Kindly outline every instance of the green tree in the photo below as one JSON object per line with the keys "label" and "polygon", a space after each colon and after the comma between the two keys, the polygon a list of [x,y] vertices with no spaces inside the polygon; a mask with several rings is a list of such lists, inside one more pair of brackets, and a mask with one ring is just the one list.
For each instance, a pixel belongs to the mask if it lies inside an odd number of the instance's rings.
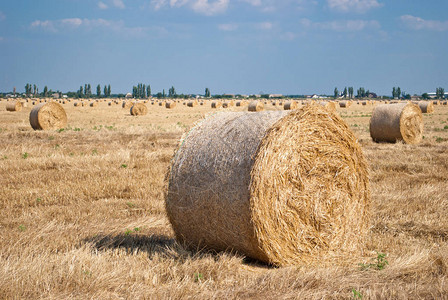
{"label": "green tree", "polygon": [[397,97],[400,98],[401,92],[401,88],[399,87],[398,86],[396,90],[397,94]]}
{"label": "green tree", "polygon": [[111,95],[111,86],[109,83],[107,90],[107,96],[110,97]]}
{"label": "green tree", "polygon": [[47,86],[45,86],[43,91],[43,95],[44,97],[48,97],[48,90]]}
{"label": "green tree", "polygon": [[347,92],[347,87],[345,87],[343,93],[344,98],[348,97],[347,96],[348,90]]}
{"label": "green tree", "polygon": [[339,92],[337,88],[338,87],[335,87],[334,92],[334,97],[335,99],[338,98],[339,94]]}
{"label": "green tree", "polygon": [[107,97],[108,95],[108,90],[106,85],[105,84],[103,91],[104,97]]}
{"label": "green tree", "polygon": [[429,93],[424,93],[421,95],[422,99],[426,99],[426,100],[430,98],[428,94]]}
{"label": "green tree", "polygon": [[168,97],[172,98],[176,96],[176,92],[174,86],[172,86],[169,90]]}
{"label": "green tree", "polygon": [[84,94],[83,93],[83,88],[81,85],[80,88],[78,91],[78,98],[82,98]]}
{"label": "green tree", "polygon": [[205,91],[205,95],[204,96],[208,98],[210,98],[211,94],[210,96],[210,92],[209,88],[206,88]]}
{"label": "green tree", "polygon": [[143,84],[142,92],[143,96],[143,98],[146,98],[147,97],[146,92],[146,84]]}
{"label": "green tree", "polygon": [[393,87],[392,94],[392,98],[396,98],[396,89],[397,88]]}
{"label": "green tree", "polygon": [[162,97],[165,98],[166,96],[165,90],[163,89]]}
{"label": "green tree", "polygon": [[146,91],[147,97],[151,97],[151,89],[150,84],[148,84],[146,90],[147,88],[147,93]]}
{"label": "green tree", "polygon": [[101,88],[99,83],[97,86],[97,92],[96,93],[98,98],[102,97],[101,96]]}

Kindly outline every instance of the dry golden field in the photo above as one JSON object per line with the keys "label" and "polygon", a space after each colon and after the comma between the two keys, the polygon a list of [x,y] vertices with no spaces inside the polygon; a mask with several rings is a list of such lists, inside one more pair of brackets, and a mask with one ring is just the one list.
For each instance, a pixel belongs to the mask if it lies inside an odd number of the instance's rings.
{"label": "dry golden field", "polygon": [[[72,103],[63,104],[68,116],[68,127],[62,131],[32,131],[28,119],[31,106],[19,112],[6,112],[4,99],[0,107],[0,299],[11,299],[280,299],[448,299],[448,106],[435,106],[435,113],[424,115],[425,129],[423,142],[419,145],[393,144],[377,144],[371,141],[368,128],[373,105],[355,105],[337,110],[358,137],[370,164],[373,220],[364,257],[345,257],[341,260],[311,265],[306,262],[296,267],[276,268],[260,264],[231,253],[188,252],[177,244],[164,212],[164,177],[180,137],[198,120],[212,111],[209,102],[202,106],[188,107],[180,103],[173,109],[147,103],[148,115],[134,117],[119,105],[108,106],[106,101],[95,107],[74,107]],[[219,110],[245,110],[245,106]],[[268,104],[267,109],[282,109]]]}

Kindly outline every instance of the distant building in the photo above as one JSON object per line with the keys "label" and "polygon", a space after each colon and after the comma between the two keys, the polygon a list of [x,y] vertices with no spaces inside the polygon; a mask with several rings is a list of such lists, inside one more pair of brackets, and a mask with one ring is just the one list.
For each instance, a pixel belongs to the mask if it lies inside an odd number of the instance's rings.
{"label": "distant building", "polygon": [[284,96],[281,94],[269,94],[269,98],[280,98]]}
{"label": "distant building", "polygon": [[134,96],[130,93],[127,93],[125,96],[125,98],[131,98]]}

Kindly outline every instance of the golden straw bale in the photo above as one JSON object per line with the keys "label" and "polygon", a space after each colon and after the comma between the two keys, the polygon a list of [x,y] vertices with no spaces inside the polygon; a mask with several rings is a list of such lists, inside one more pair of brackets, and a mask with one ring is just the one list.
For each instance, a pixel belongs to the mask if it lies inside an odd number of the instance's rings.
{"label": "golden straw bale", "polygon": [[222,106],[222,102],[218,101],[213,101],[211,104],[211,108],[221,108]]}
{"label": "golden straw bale", "polygon": [[97,107],[98,106],[98,102],[94,101],[90,103],[90,107]]}
{"label": "golden straw bale", "polygon": [[37,105],[31,110],[29,118],[30,124],[34,130],[52,130],[64,128],[67,124],[67,117],[66,113],[64,109],[61,105],[56,102],[49,102],[47,103],[42,103]]}
{"label": "golden straw bale", "polygon": [[290,102],[285,102],[284,106],[284,110],[294,110],[298,108],[298,104],[297,101],[288,101]]}
{"label": "golden straw bale", "polygon": [[444,101],[443,100],[442,105],[447,105],[448,103],[447,101]]}
{"label": "golden straw bale", "polygon": [[434,106],[432,101],[420,101],[419,100],[418,105],[423,113],[433,113],[434,111]]}
{"label": "golden straw bale", "polygon": [[334,102],[328,101],[322,101],[318,103],[327,109],[331,111],[336,111],[336,104]]}
{"label": "golden straw bale", "polygon": [[401,140],[408,144],[417,144],[422,140],[423,130],[423,122],[421,109],[416,105],[412,103],[396,103],[398,104],[380,105],[375,108],[370,119],[370,135],[375,142],[389,142],[394,143],[397,141]]}
{"label": "golden straw bale", "polygon": [[122,108],[127,109],[129,109],[134,105],[133,102],[129,101],[123,101],[122,104]]}
{"label": "golden straw bale", "polygon": [[194,101],[189,101],[187,105],[189,107],[195,107],[199,104],[198,103],[195,99]]}
{"label": "golden straw bale", "polygon": [[223,102],[222,104],[222,108],[228,108],[229,104],[228,102]]}
{"label": "golden straw bale", "polygon": [[176,101],[168,101],[165,103],[165,107],[169,109],[171,109],[175,107],[176,105]]}
{"label": "golden straw bale", "polygon": [[440,100],[434,100],[432,101],[433,105],[440,105]]}
{"label": "golden straw bale", "polygon": [[264,109],[264,105],[262,101],[251,101],[248,107],[248,111],[253,112],[263,111]]}
{"label": "golden straw bale", "polygon": [[340,101],[339,104],[340,107],[343,108],[348,108],[350,106],[350,102],[348,101]]}
{"label": "golden straw bale", "polygon": [[253,258],[280,266],[301,264],[308,261],[316,261],[336,255],[356,254],[362,250],[370,227],[370,193],[367,163],[356,137],[340,117],[318,105],[310,105],[294,111],[271,111],[255,113],[237,112],[225,112],[212,115],[202,121],[185,136],[172,160],[165,200],[167,214],[179,242],[191,249],[231,250]]}
{"label": "golden straw bale", "polygon": [[134,116],[145,115],[147,114],[148,110],[145,104],[143,103],[135,103],[130,109],[130,114]]}
{"label": "golden straw bale", "polygon": [[6,103],[6,110],[12,112],[17,111],[21,111],[22,109],[22,103],[19,101],[14,101]]}

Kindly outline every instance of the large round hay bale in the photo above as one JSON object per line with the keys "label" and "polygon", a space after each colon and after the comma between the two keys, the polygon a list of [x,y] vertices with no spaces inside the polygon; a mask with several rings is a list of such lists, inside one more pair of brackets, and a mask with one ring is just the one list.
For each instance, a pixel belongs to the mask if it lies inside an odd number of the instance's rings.
{"label": "large round hay bale", "polygon": [[264,106],[263,102],[259,101],[251,101],[248,107],[248,111],[253,112],[263,111],[264,110]]}
{"label": "large round hay bale", "polygon": [[148,110],[145,104],[141,103],[135,103],[130,109],[130,114],[134,116],[145,115],[147,114]]}
{"label": "large round hay bale", "polygon": [[375,142],[389,142],[394,143],[401,140],[408,144],[417,144],[422,140],[423,130],[423,124],[422,113],[418,105],[410,103],[396,103],[398,104],[380,105],[375,108],[370,119],[370,135]]}
{"label": "large round hay bale", "polygon": [[243,112],[226,112],[212,115],[201,122],[185,136],[172,161],[165,204],[168,216],[178,240],[191,249],[232,250],[262,261],[279,265],[292,265],[343,253],[355,253],[360,250],[370,226],[369,221],[370,195],[367,164],[357,139],[340,117],[318,105],[309,105],[299,110],[260,112],[256,114]]}
{"label": "large round hay bale", "polygon": [[29,118],[30,124],[34,130],[52,130],[64,128],[67,124],[67,116],[63,106],[55,102],[49,102],[47,103],[42,103],[37,105],[31,110]]}
{"label": "large round hay bale", "polygon": [[432,101],[419,101],[418,104],[419,108],[421,109],[422,113],[433,113],[434,111],[434,106]]}
{"label": "large round hay bale", "polygon": [[176,105],[176,101],[168,101],[165,103],[165,107],[169,109],[171,109],[175,107]]}
{"label": "large round hay bale", "polygon": [[213,101],[211,104],[211,108],[221,108],[222,106],[222,102],[218,101]]}
{"label": "large round hay bale", "polygon": [[285,102],[284,106],[284,110],[294,110],[298,108],[298,103],[295,101],[288,101],[290,102]]}
{"label": "large round hay bale", "polygon": [[6,110],[11,112],[20,111],[22,110],[22,103],[19,101],[14,101],[6,103]]}

